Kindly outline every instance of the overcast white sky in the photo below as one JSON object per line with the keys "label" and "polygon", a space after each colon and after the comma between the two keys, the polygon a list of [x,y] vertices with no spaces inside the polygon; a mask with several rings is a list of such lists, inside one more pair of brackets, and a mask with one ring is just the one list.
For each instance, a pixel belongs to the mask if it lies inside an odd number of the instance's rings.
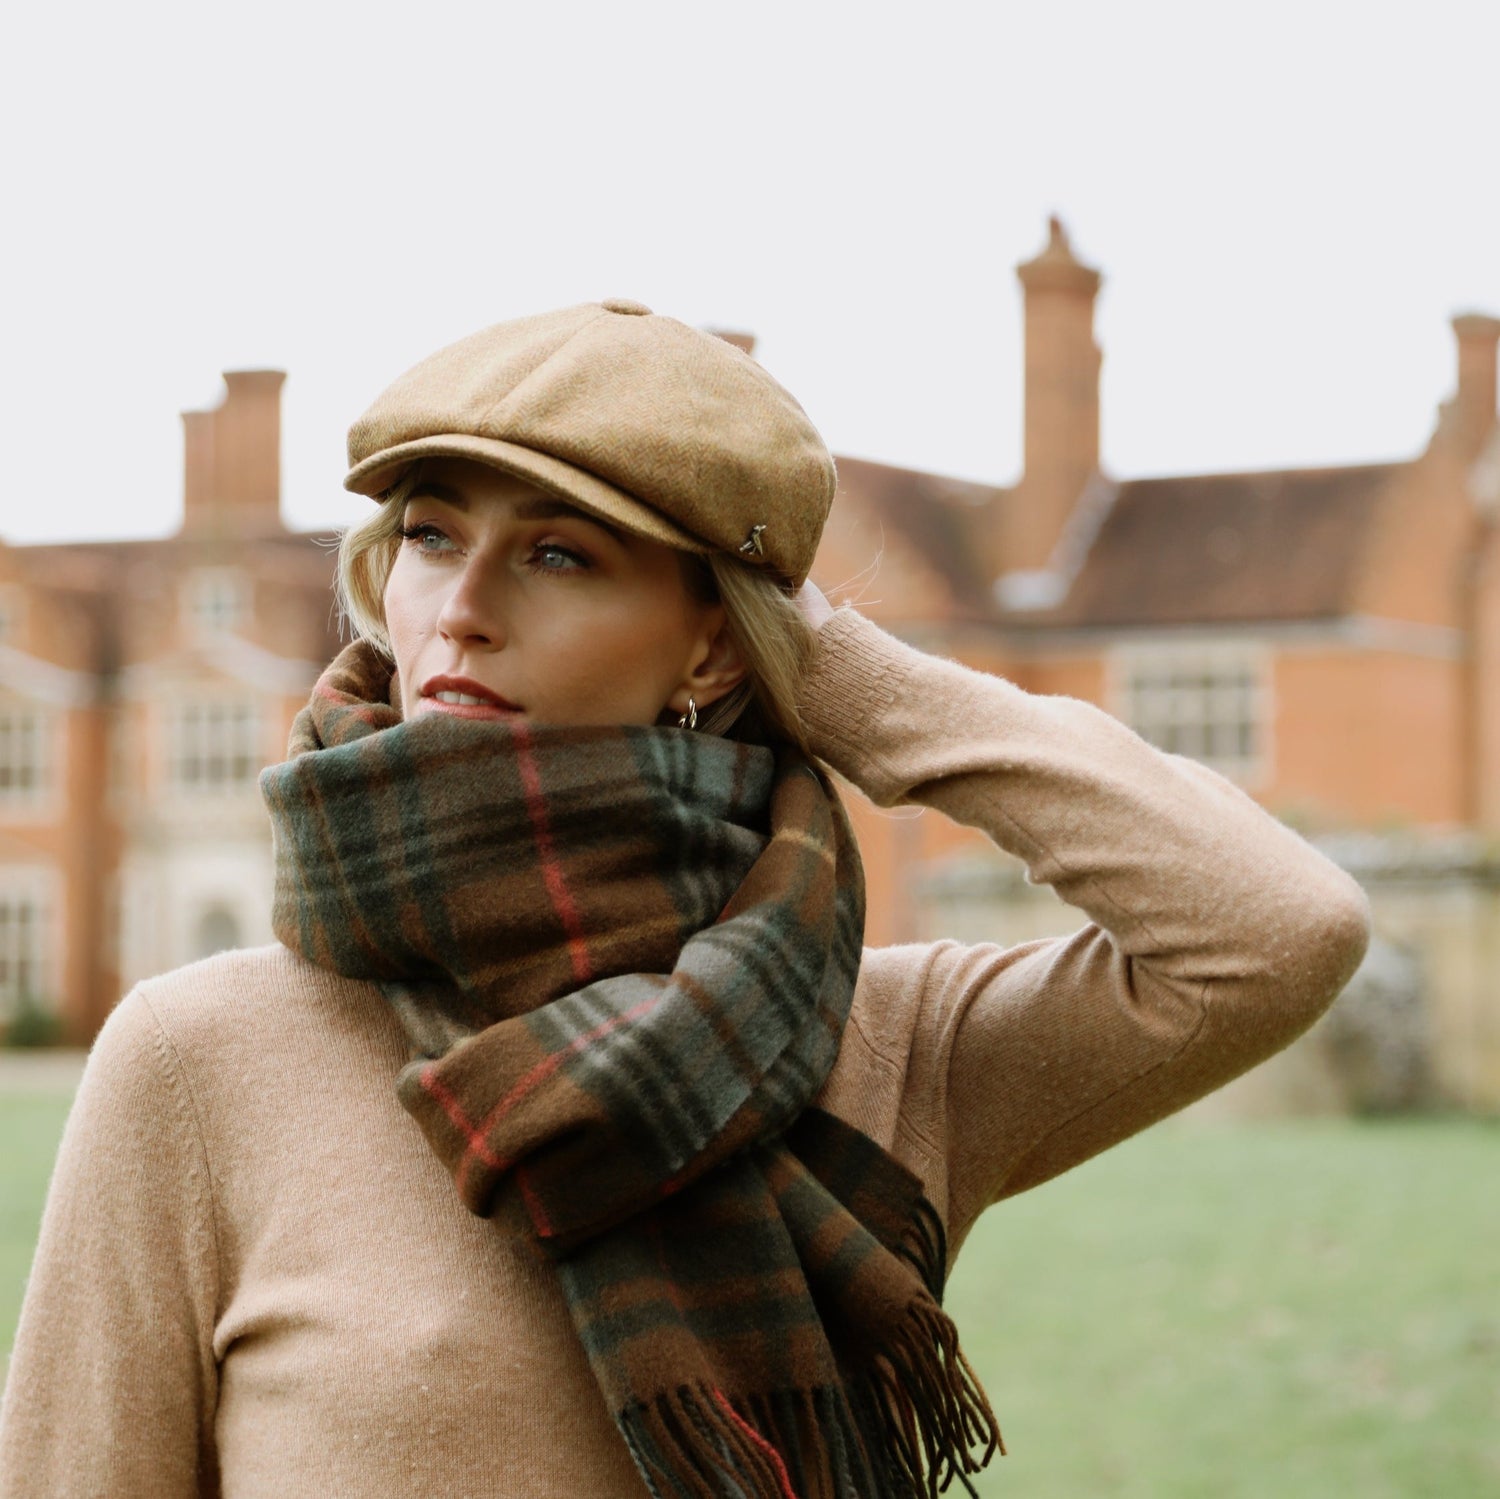
{"label": "overcast white sky", "polygon": [[328,527],[359,513],[341,489],[343,430],[390,378],[441,344],[502,318],[601,296],[630,295],[691,322],[754,330],[763,362],[798,395],[836,451],[1004,483],[1020,463],[1020,304],[1012,267],[1043,244],[1047,213],[1060,212],[1081,255],[1102,268],[1104,463],[1119,477],[1408,456],[1420,448],[1453,381],[1452,313],[1500,310],[1499,5],[1493,0],[1089,3],[617,3],[160,3],[11,6],[1,39],[5,267],[0,274],[0,406],[9,475],[0,492],[0,535],[10,540],[163,533],[176,526],[181,492],[180,409],[213,404],[223,368],[284,367],[284,499],[293,525]]}

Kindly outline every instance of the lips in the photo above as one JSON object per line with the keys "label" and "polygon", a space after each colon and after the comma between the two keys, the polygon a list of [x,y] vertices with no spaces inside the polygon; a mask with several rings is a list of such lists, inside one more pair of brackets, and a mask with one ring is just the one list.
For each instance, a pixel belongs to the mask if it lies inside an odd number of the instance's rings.
{"label": "lips", "polygon": [[422,683],[419,712],[437,711],[456,716],[478,718],[492,718],[522,712],[522,708],[474,680],[462,676],[438,675]]}

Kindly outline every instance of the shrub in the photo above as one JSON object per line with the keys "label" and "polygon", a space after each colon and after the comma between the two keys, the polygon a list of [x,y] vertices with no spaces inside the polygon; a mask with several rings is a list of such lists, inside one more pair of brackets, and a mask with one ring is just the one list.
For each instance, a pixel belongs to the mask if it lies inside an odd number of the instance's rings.
{"label": "shrub", "polygon": [[60,1018],[53,1007],[40,1003],[28,992],[23,992],[18,999],[15,1010],[4,1030],[3,1041],[5,1046],[13,1048],[43,1048],[59,1045],[63,1038],[63,1028]]}
{"label": "shrub", "polygon": [[1383,1115],[1421,1110],[1433,1104],[1432,1042],[1423,976],[1417,959],[1408,951],[1377,936],[1359,970],[1312,1034],[1343,1090],[1349,1109],[1359,1115]]}

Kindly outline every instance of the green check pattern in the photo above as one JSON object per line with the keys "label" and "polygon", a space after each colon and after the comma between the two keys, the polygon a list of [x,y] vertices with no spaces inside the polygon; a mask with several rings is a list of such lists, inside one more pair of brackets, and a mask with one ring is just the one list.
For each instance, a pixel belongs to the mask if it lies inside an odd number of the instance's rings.
{"label": "green check pattern", "polygon": [[276,841],[275,933],[310,961],[378,985],[410,1036],[414,1053],[396,1088],[471,1210],[532,1244],[554,1264],[600,1389],[651,1495],[759,1499],[873,1499],[930,1494],[979,1468],[999,1446],[998,1430],[938,1304],[944,1270],[941,1227],[913,1176],[858,1131],[809,1106],[835,1060],[858,973],[863,923],[863,878],[848,818],[820,770],[797,751],[656,728],[561,728],[424,716],[406,723],[392,704],[389,664],[359,643],[332,663],[293,728],[290,759],[261,776]]}

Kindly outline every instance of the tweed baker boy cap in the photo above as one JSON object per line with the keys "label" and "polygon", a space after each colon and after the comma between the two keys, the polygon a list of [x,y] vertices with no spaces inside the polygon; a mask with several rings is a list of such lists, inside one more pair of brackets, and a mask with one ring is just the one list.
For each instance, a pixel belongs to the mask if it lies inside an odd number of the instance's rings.
{"label": "tweed baker boy cap", "polygon": [[505,471],[631,532],[692,552],[730,552],[799,586],[807,576],[835,490],[834,460],[799,404],[755,360],[726,341],[626,300],[609,300],[500,323],[443,349],[399,377],[349,430],[347,490],[381,498],[416,459],[442,457],[471,459]]}

